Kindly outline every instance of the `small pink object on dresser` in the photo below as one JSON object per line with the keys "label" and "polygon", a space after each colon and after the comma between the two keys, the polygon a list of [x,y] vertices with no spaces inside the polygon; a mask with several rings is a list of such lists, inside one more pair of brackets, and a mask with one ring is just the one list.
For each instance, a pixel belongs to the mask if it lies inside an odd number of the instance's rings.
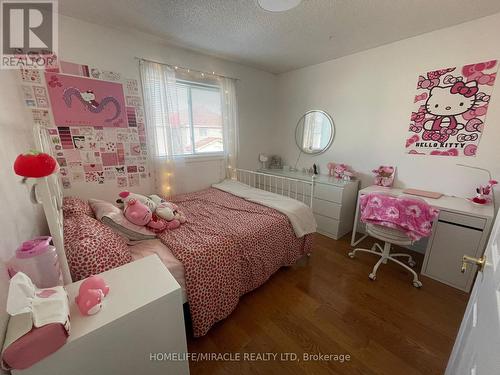
{"label": "small pink object on dresser", "polygon": [[79,288],[79,293],[75,300],[82,315],[91,315],[95,314],[101,310],[102,306],[102,301],[109,292],[109,287],[103,278],[98,276],[93,275],[86,279],[82,282]]}

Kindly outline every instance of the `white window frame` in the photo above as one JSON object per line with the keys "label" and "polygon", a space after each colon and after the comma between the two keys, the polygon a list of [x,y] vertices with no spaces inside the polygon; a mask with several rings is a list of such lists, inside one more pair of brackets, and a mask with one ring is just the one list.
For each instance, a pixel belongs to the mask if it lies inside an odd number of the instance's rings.
{"label": "white window frame", "polygon": [[213,85],[186,80],[176,80],[176,86],[182,86],[187,87],[189,124],[192,148],[193,152],[188,154],[173,154],[174,159],[213,159],[222,159],[225,154],[225,150],[224,123],[221,124],[222,136],[222,151],[218,152],[206,152],[196,153],[194,131],[193,117],[192,96],[191,91],[192,87],[205,89],[219,93],[221,109],[222,111],[222,104],[221,89],[218,85]]}

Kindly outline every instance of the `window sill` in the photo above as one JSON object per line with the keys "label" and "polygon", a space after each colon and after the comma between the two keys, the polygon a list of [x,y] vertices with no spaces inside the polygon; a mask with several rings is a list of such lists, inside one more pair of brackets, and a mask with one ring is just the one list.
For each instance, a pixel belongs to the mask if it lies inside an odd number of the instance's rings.
{"label": "window sill", "polygon": [[218,154],[195,155],[176,156],[174,157],[174,161],[182,161],[186,163],[206,162],[207,161],[220,161],[225,159],[225,155],[221,153],[216,153]]}

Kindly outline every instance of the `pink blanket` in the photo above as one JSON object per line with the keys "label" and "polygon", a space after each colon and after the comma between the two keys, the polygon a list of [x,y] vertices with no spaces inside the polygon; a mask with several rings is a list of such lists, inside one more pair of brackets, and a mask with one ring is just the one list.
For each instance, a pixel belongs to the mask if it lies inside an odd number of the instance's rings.
{"label": "pink blanket", "polygon": [[421,238],[430,236],[431,232],[432,222],[438,215],[439,211],[421,200],[404,197],[395,197],[383,194],[374,193],[361,196],[360,200],[361,204],[361,221],[368,223],[376,224],[400,230],[406,233],[409,238],[415,241]]}
{"label": "pink blanket", "polygon": [[213,324],[227,317],[235,308],[238,303],[240,296],[260,286],[275,272],[281,267],[291,265],[305,254],[311,251],[312,243],[312,235],[297,238],[287,217],[275,210],[240,198],[228,193],[211,188],[203,191],[177,196],[173,200],[187,216],[187,222],[177,229],[159,234],[158,237],[184,265],[187,292],[194,333],[196,337],[205,335]]}

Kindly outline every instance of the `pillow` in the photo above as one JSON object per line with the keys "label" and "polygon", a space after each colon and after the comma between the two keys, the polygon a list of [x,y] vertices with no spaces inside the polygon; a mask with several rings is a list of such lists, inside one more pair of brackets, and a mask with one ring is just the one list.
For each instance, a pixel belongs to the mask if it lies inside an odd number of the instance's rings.
{"label": "pillow", "polygon": [[117,232],[130,240],[135,241],[152,239],[156,238],[155,234],[153,233],[145,227],[136,225],[127,220],[120,209],[111,203],[102,200],[90,199],[89,204],[93,211],[96,218]]}
{"label": "pillow", "polygon": [[76,214],[83,214],[94,218],[94,214],[90,206],[87,201],[81,199],[76,197],[63,197],[63,217],[66,218]]}
{"label": "pillow", "polygon": [[74,282],[88,277],[120,266],[128,263],[132,261],[132,256],[125,240],[107,226],[97,220],[82,214],[76,214],[64,220],[64,246],[71,274]]}

